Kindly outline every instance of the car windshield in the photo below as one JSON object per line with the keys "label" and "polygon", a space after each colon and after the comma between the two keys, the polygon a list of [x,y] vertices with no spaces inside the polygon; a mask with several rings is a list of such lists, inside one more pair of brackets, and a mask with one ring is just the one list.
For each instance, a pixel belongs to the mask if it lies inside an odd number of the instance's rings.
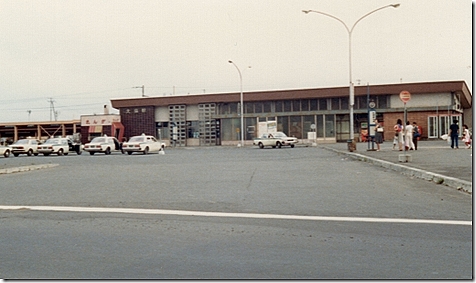
{"label": "car windshield", "polygon": [[134,137],[130,138],[129,142],[142,142],[144,141],[144,137],[140,136],[136,137]]}
{"label": "car windshield", "polygon": [[54,144],[59,143],[59,139],[50,139],[46,140],[44,144]]}
{"label": "car windshield", "polygon": [[274,137],[284,138],[282,137],[287,137],[284,133],[280,132],[276,133],[275,132]]}
{"label": "car windshield", "polygon": [[28,140],[24,139],[23,140],[19,140],[16,142],[14,143],[18,145],[27,144],[29,143]]}
{"label": "car windshield", "polygon": [[92,143],[103,143],[107,140],[103,137],[98,137],[94,138],[91,142]]}

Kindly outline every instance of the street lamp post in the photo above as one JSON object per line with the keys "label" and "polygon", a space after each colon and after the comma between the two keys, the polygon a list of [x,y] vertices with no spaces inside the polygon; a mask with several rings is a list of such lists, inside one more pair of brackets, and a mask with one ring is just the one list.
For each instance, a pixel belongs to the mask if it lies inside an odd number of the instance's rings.
{"label": "street lamp post", "polygon": [[350,135],[350,141],[353,142],[354,140],[354,116],[353,112],[354,102],[354,85],[352,79],[352,62],[351,41],[352,33],[355,27],[361,20],[370,15],[380,10],[391,7],[398,8],[401,4],[391,4],[379,8],[372,11],[366,14],[361,17],[353,24],[350,29],[345,22],[335,16],[323,12],[312,10],[303,10],[301,11],[307,14],[311,12],[321,14],[332,18],[338,21],[344,25],[348,33],[349,55],[349,96],[350,118],[350,123],[349,127]]}
{"label": "street lamp post", "polygon": [[[244,128],[243,109],[243,86],[242,73],[236,64],[231,60],[229,60],[228,63],[233,64],[237,70],[239,74],[240,80],[240,121],[241,127],[240,131],[241,135],[241,141],[240,146],[243,147],[244,145]],[[251,66],[248,66],[248,68],[251,68]]]}

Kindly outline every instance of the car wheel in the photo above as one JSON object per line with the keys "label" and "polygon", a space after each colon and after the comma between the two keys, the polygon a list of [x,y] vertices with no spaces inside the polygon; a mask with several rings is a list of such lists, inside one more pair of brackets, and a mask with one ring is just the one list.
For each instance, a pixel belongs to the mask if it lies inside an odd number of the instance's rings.
{"label": "car wheel", "polygon": [[44,156],[49,156],[51,154],[49,153],[43,153]]}
{"label": "car wheel", "polygon": [[34,156],[38,156],[40,154],[38,153],[34,153]]}
{"label": "car wheel", "polygon": [[260,142],[258,145],[260,149],[263,149],[264,147],[264,145]]}
{"label": "car wheel", "polygon": [[4,155],[5,158],[8,158],[10,155],[10,151],[8,150],[6,150],[3,155]]}
{"label": "car wheel", "polygon": [[144,150],[143,154],[146,155],[144,154],[148,154],[149,150],[149,147],[146,147]]}
{"label": "car wheel", "polygon": [[111,149],[109,148],[107,148],[105,152],[106,155],[110,155],[111,153]]}
{"label": "car wheel", "polygon": [[89,152],[91,154],[89,155],[94,155],[95,152],[91,152],[93,151]]}
{"label": "car wheel", "polygon": [[278,143],[276,144],[278,148],[281,148],[282,144],[280,142],[276,142]]}
{"label": "car wheel", "polygon": [[29,149],[27,153],[28,156],[32,156],[33,154],[33,153],[32,149]]}
{"label": "car wheel", "polygon": [[14,156],[17,157],[19,156],[19,153],[13,153]]}
{"label": "car wheel", "polygon": [[296,145],[292,144],[290,146],[291,148],[295,148],[293,147]]}
{"label": "car wheel", "polygon": [[131,151],[126,152],[129,154],[127,155],[132,155],[133,152]]}
{"label": "car wheel", "polygon": [[57,154],[59,155],[57,156],[62,156],[63,154],[63,149],[59,149]]}
{"label": "car wheel", "polygon": [[63,153],[65,156],[69,154],[67,153]]}

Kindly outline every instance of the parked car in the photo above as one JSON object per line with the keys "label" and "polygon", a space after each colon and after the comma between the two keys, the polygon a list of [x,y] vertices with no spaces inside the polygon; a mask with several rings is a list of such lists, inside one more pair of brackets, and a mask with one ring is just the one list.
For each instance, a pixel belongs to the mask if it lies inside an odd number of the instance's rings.
{"label": "parked car", "polygon": [[39,143],[37,140],[33,139],[20,139],[11,145],[11,151],[15,157],[19,156],[21,154],[26,154],[29,156],[33,155],[37,156],[38,154],[38,147]]}
{"label": "parked car", "polygon": [[134,152],[142,152],[143,154],[147,154],[150,152],[159,152],[165,148],[165,143],[158,141],[155,137],[148,135],[143,134],[143,135],[131,137],[128,142],[123,142],[122,150],[130,155]]}
{"label": "parked car", "polygon": [[84,146],[84,150],[90,153],[90,155],[94,155],[96,153],[104,153],[107,155],[111,154],[112,151],[120,151],[120,145],[118,140],[114,137],[109,137],[105,135],[106,136],[98,137],[94,138],[91,142],[85,144]]}
{"label": "parked car", "polygon": [[6,158],[8,158],[10,156],[11,152],[11,147],[9,146],[5,146],[1,145],[0,148],[0,155],[2,155]]}
{"label": "parked car", "polygon": [[66,138],[51,138],[47,140],[46,141],[46,142],[41,145],[38,146],[38,152],[43,154],[44,156],[48,156],[51,154],[56,154],[59,156],[63,155],[68,155],[68,154],[70,150],[70,140]]}
{"label": "parked car", "polygon": [[274,133],[269,133],[263,134],[260,138],[256,138],[253,140],[253,144],[259,146],[259,148],[263,148],[267,146],[271,146],[272,148],[276,148],[276,147],[280,148],[283,146],[290,146],[292,149],[298,141],[297,138],[293,137],[289,137],[285,134],[282,132],[276,132]]}

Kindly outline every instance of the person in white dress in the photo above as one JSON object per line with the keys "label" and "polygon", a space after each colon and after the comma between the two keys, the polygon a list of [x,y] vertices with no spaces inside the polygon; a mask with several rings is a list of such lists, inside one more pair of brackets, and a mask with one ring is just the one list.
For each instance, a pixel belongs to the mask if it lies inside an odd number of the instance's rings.
{"label": "person in white dress", "polygon": [[463,136],[462,138],[465,144],[467,149],[471,148],[471,135],[467,125],[465,123],[463,126]]}
{"label": "person in white dress", "polygon": [[406,150],[414,150],[415,148],[413,141],[413,127],[408,120],[404,129],[404,141]]}

